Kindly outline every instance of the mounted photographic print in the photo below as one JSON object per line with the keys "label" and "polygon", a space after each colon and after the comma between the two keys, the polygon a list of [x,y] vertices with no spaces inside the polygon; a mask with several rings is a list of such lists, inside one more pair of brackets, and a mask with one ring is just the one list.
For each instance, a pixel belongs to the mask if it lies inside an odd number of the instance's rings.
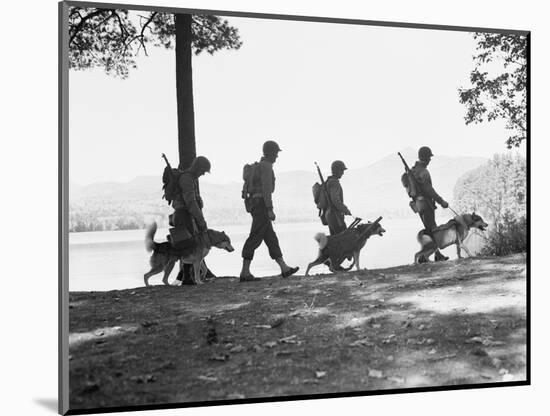
{"label": "mounted photographic print", "polygon": [[69,414],[366,395],[529,384],[529,31],[521,31],[201,10],[62,1],[60,5],[60,413]]}

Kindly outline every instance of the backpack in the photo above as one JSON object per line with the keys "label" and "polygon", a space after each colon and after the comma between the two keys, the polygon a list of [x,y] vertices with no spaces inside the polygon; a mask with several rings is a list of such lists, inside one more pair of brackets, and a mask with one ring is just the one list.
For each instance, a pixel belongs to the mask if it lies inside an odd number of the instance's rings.
{"label": "backpack", "polygon": [[413,176],[412,171],[410,174],[406,172],[401,175],[401,182],[403,186],[406,190],[409,197],[413,198],[413,199],[420,195],[417,188],[417,184]]}
{"label": "backpack", "polygon": [[251,200],[254,182],[256,182],[258,168],[259,162],[255,162],[250,164],[245,164],[243,167],[243,182],[244,180],[241,197],[244,199],[246,211],[250,213],[251,204]]}
{"label": "backpack", "polygon": [[312,187],[313,198],[317,208],[322,211],[323,211],[327,209],[329,204],[328,203],[327,196],[326,194],[324,185],[317,183],[315,183]]}
{"label": "backpack", "polygon": [[163,197],[168,203],[170,205],[173,200],[180,194],[179,179],[183,172],[178,169],[172,169],[168,166],[166,166],[162,176],[163,188],[162,188],[164,192]]}

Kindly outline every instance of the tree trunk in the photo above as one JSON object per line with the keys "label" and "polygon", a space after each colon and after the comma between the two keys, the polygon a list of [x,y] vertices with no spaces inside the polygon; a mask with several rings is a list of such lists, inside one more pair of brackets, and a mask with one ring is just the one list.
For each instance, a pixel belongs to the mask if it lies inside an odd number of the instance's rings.
{"label": "tree trunk", "polygon": [[177,106],[178,136],[179,165],[180,169],[188,168],[196,155],[193,97],[192,70],[192,51],[191,47],[192,35],[192,16],[188,14],[175,14],[176,41],[175,49],[176,59],[176,84]]}

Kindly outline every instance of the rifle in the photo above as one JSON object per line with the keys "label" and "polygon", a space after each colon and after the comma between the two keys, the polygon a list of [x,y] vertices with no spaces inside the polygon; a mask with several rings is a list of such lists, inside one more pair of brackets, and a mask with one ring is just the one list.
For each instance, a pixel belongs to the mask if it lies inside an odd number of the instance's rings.
{"label": "rifle", "polygon": [[379,216],[373,223],[369,224],[367,228],[360,234],[360,238],[367,234],[369,231],[381,221],[383,217],[381,216]]}
{"label": "rifle", "polygon": [[170,170],[171,172],[172,170],[171,166],[165,154],[163,152],[161,157],[165,160],[167,166]]}
{"label": "rifle", "polygon": [[[177,185],[177,179],[171,166],[165,154],[163,152],[161,156],[164,160],[167,166],[163,175],[163,180],[164,184],[163,189],[165,192],[163,196],[163,198],[167,200],[168,204],[170,204],[172,200],[168,200],[166,197],[167,193],[173,195],[178,192],[175,191],[177,190],[172,189],[168,189],[169,185],[172,184],[172,188],[179,185]],[[167,169],[170,173],[172,181],[169,181],[167,177],[165,177]]]}
{"label": "rifle", "polygon": [[414,213],[418,213],[418,209],[416,205],[415,197],[411,195],[421,195],[420,188],[412,172],[407,163],[400,152],[398,152],[398,156],[400,157],[403,164],[405,168],[405,172],[409,180],[410,187],[414,187],[414,190],[409,189],[408,192],[411,199],[409,204]]}
{"label": "rifle", "polygon": [[[330,258],[332,264],[340,265],[347,256],[351,254],[351,253],[341,249],[347,246],[346,244],[342,245],[342,241],[341,236],[348,232],[343,230],[343,232],[335,236],[329,237],[334,240],[329,240],[329,244],[335,244],[340,247],[340,249],[332,251],[332,254]],[[367,225],[367,226],[362,232],[353,234],[354,241],[357,243],[367,236],[372,229],[379,224],[382,219],[381,215],[372,223]],[[346,240],[348,239],[346,236]]]}
{"label": "rifle", "polygon": [[[321,187],[325,195],[325,197],[327,201],[332,208],[334,208],[334,205],[333,205],[327,190],[326,188],[325,181],[323,177],[322,173],[317,163],[318,162],[314,162],[315,165],[321,182]],[[328,225],[324,222],[326,222],[326,220],[322,214],[322,210],[320,208],[319,210],[319,218],[320,216],[323,224],[324,225]]]}

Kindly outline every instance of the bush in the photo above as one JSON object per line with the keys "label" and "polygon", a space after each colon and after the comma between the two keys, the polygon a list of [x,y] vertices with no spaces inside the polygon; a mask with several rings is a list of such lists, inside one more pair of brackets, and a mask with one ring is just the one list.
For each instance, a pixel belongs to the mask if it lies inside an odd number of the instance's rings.
{"label": "bush", "polygon": [[492,255],[501,256],[516,253],[526,252],[527,248],[527,221],[525,216],[518,219],[514,219],[512,215],[506,214],[498,225],[489,232],[489,237],[486,242],[480,253],[482,255]]}

